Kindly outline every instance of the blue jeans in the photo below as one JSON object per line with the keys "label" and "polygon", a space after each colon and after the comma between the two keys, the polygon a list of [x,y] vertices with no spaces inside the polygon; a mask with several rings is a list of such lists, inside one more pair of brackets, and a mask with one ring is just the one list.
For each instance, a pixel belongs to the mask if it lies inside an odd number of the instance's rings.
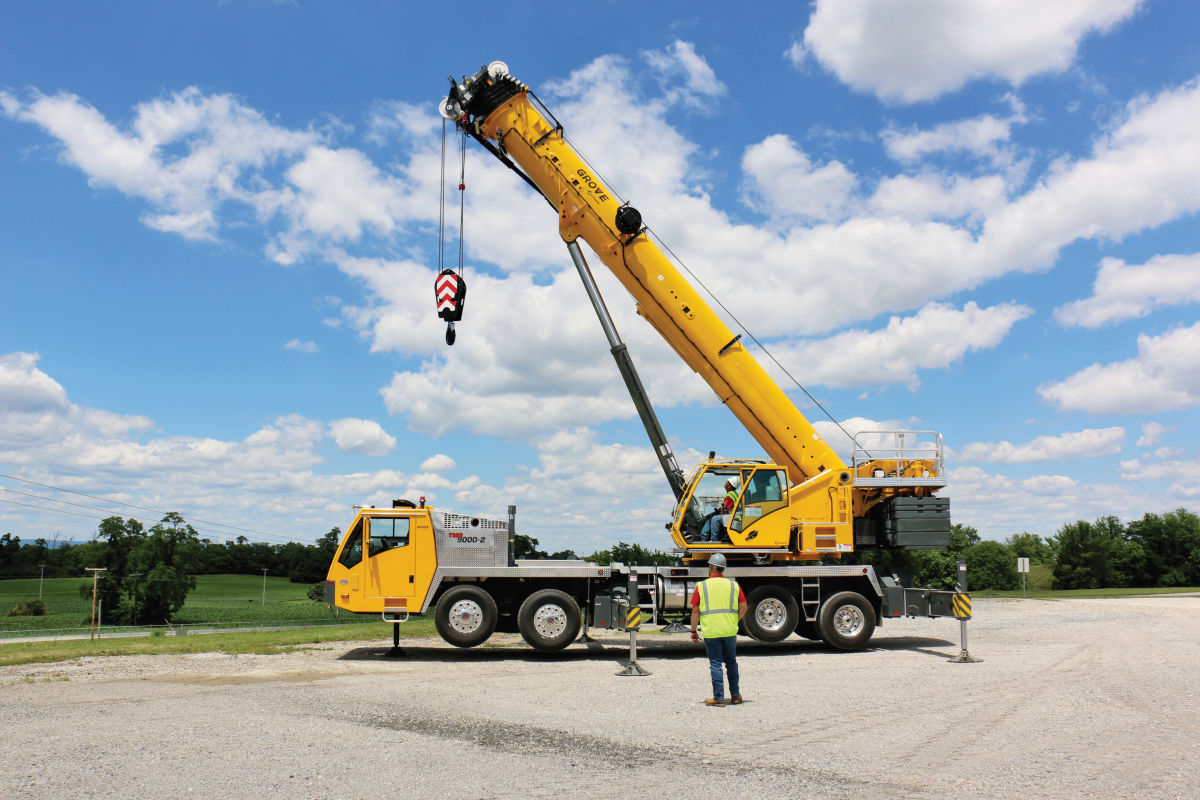
{"label": "blue jeans", "polygon": [[717,700],[724,700],[724,677],[722,673],[722,665],[724,663],[728,678],[731,697],[740,695],[738,666],[736,660],[736,636],[703,639],[708,654],[713,691],[713,698]]}
{"label": "blue jeans", "polygon": [[719,513],[706,520],[701,528],[700,541],[705,542],[720,541],[723,530],[723,521]]}

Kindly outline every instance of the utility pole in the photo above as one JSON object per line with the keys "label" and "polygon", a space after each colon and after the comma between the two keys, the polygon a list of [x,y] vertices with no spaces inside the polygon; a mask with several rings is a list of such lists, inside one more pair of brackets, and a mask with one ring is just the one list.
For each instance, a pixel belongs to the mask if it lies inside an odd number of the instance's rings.
{"label": "utility pole", "polygon": [[44,575],[44,571],[45,563],[39,565],[40,569],[39,588],[39,600],[42,600],[43,594]]}
{"label": "utility pole", "polygon": [[262,571],[264,572],[263,589],[263,595],[262,604],[265,609],[265,600],[266,578],[268,570],[269,569],[265,568]]}
{"label": "utility pole", "polygon": [[102,571],[107,571],[107,568],[85,568],[85,571],[93,571],[93,577],[92,610],[91,620],[90,640],[94,640],[95,636],[96,610],[96,599],[98,580],[98,573]]}

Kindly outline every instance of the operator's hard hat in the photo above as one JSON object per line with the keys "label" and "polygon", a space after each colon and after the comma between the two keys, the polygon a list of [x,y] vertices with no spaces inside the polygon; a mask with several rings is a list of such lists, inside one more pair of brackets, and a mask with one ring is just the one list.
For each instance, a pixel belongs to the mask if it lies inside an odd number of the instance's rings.
{"label": "operator's hard hat", "polygon": [[726,559],[724,555],[720,553],[716,553],[711,556],[708,562],[709,566],[716,567],[725,568],[727,565]]}
{"label": "operator's hard hat", "polygon": [[735,490],[739,488],[740,482],[740,476],[735,475],[728,478],[726,482],[730,484]]}

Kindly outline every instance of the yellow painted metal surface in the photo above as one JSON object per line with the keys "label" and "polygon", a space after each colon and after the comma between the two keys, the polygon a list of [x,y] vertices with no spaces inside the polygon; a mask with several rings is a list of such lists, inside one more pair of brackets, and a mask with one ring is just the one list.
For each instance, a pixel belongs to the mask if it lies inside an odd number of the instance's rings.
{"label": "yellow painted metal surface", "polygon": [[[430,508],[422,509],[364,509],[357,514],[349,530],[359,529],[358,539],[363,551],[363,560],[348,568],[341,563],[343,552],[354,544],[349,535],[342,541],[326,578],[334,582],[336,606],[358,613],[382,613],[385,609],[418,612],[431,584],[437,563]],[[372,554],[370,539],[372,520],[391,521],[400,519],[409,520],[408,544]]]}

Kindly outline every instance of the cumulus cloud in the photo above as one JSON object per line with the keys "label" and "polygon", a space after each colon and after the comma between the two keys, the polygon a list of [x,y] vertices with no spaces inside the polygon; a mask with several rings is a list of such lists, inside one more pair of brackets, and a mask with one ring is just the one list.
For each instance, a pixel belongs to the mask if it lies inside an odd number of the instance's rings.
{"label": "cumulus cloud", "polygon": [[1164,434],[1176,430],[1176,426],[1169,426],[1159,423],[1151,422],[1142,424],[1142,435],[1136,442],[1136,447],[1149,447],[1159,443],[1162,439]]}
{"label": "cumulus cloud", "polygon": [[391,453],[396,447],[396,439],[390,435],[377,423],[373,421],[353,418],[346,418],[329,422],[330,434],[335,441],[338,451],[345,453],[352,453],[380,457]]}
{"label": "cumulus cloud", "polygon": [[1200,302],[1200,252],[1189,255],[1156,255],[1143,265],[1127,265],[1122,259],[1106,258],[1102,260],[1091,297],[1073,302],[1055,309],[1054,316],[1062,325],[1095,328],[1125,320],[1143,317],[1160,307]]}
{"label": "cumulus cloud", "polygon": [[969,351],[994,347],[1006,336],[1014,324],[1032,314],[1032,309],[1022,305],[1006,304],[981,309],[972,301],[959,310],[948,304],[930,303],[910,318],[892,317],[886,328],[874,331],[850,330],[825,339],[773,348],[776,354],[794,373],[807,375],[810,383],[839,387],[895,383],[903,383],[914,389],[919,383],[917,368],[945,368],[959,360]]}
{"label": "cumulus cloud", "polygon": [[0,411],[7,412],[4,427],[26,440],[54,438],[61,432],[61,425],[106,437],[121,438],[153,430],[154,424],[150,418],[142,415],[125,415],[81,406],[71,403],[64,388],[36,365],[41,357],[39,353],[14,352],[0,356]]}
{"label": "cumulus cloud", "polygon": [[927,100],[957,89],[973,79],[995,77],[1017,85],[1035,74],[1063,71],[1073,63],[1080,41],[1091,32],[1106,32],[1135,13],[1142,0],[1092,0],[1088,2],[1043,3],[1038,0],[818,0],[803,37],[787,54],[798,65],[811,56],[855,89],[871,92],[886,100],[912,102]]}
{"label": "cumulus cloud", "polygon": [[727,92],[727,86],[718,79],[704,57],[696,52],[694,44],[678,40],[663,50],[644,51],[641,55],[658,75],[666,102],[705,111],[710,110],[711,101]]}
{"label": "cumulus cloud", "polygon": [[1013,107],[1013,114],[1005,119],[988,114],[972,118],[939,124],[931,129],[902,131],[890,127],[881,134],[887,152],[891,157],[903,162],[915,162],[930,154],[946,152],[966,152],[988,158],[998,166],[1011,162],[1012,152],[996,143],[1009,141],[1013,125],[1022,124],[1027,121],[1023,104],[1014,95],[1010,94],[1005,98]]}
{"label": "cumulus cloud", "polygon": [[1130,359],[1105,365],[1096,363],[1058,383],[1047,384],[1038,388],[1038,393],[1044,401],[1061,410],[1081,410],[1093,415],[1117,413],[1146,413],[1200,406],[1200,322],[1190,327],[1181,327],[1158,336],[1138,335],[1138,356]]}
{"label": "cumulus cloud", "polygon": [[[128,195],[146,199],[160,211],[143,215],[143,223],[158,230],[177,233],[188,239],[214,239],[217,231],[216,208],[226,200],[250,201],[256,191],[254,184],[264,168],[284,157],[295,155],[320,139],[313,131],[288,130],[269,123],[259,111],[249,108],[231,95],[204,95],[194,87],[165,98],[137,105],[132,123],[124,131],[111,123],[95,108],[69,92],[50,96],[36,94],[25,104],[8,94],[3,105],[8,116],[38,125],[62,143],[61,159],[80,168],[94,185],[112,187]],[[187,153],[172,155],[180,145]]]}
{"label": "cumulus cloud", "polygon": [[437,454],[421,462],[420,468],[423,472],[440,473],[449,472],[457,469],[457,463],[449,456],[442,454]]}
{"label": "cumulus cloud", "polygon": [[1153,481],[1170,482],[1166,493],[1173,498],[1188,499],[1200,497],[1200,460],[1180,460],[1147,462],[1144,458],[1139,460],[1122,461],[1120,465],[1122,479],[1128,481],[1144,482]]}
{"label": "cumulus cloud", "polygon": [[[543,89],[580,148],[639,206],[651,226],[739,317],[753,311],[754,332],[778,350],[815,369],[829,386],[916,382],[921,369],[945,367],[972,350],[992,346],[1028,311],[1017,305],[947,307],[938,301],[1012,271],[1049,269],[1062,247],[1080,238],[1116,238],[1200,210],[1200,142],[1189,132],[1200,125],[1200,90],[1194,82],[1133,101],[1085,158],[1059,160],[1031,189],[1016,197],[1004,177],[917,174],[862,181],[841,161],[817,162],[785,136],[769,135],[745,151],[744,199],[769,220],[761,225],[739,222],[713,206],[703,187],[705,172],[698,147],[671,124],[680,102],[671,85],[711,97],[716,90],[682,44],[650,58],[656,76],[668,76],[664,63],[681,65],[659,95],[647,97],[629,63],[609,55],[599,58]],[[406,417],[411,429],[436,435],[460,428],[510,437],[634,416],[625,392],[545,203],[506,169],[476,148],[468,153],[467,254],[473,301],[453,349],[445,348],[423,287],[432,285],[433,267],[419,237],[437,215],[438,127],[431,106],[377,106],[403,129],[379,132],[402,141],[403,155],[381,167],[357,149],[341,148],[309,131],[287,131],[268,161],[275,171],[246,166],[196,209],[173,206],[162,213],[218,213],[220,202],[243,202],[262,219],[270,257],[285,263],[309,257],[327,259],[365,288],[361,302],[338,303],[343,321],[370,342],[372,350],[413,356],[421,365],[398,372],[382,391],[389,413]],[[710,391],[624,300],[624,288],[605,270],[595,268],[596,277],[656,404],[715,402]],[[76,136],[51,125],[74,162],[98,185],[113,185],[122,168],[98,134]],[[896,359],[845,366],[822,359],[810,337],[832,335],[828,348]],[[811,181],[809,198],[791,196],[765,165],[773,153],[794,178]],[[78,98],[63,95],[58,104],[134,141]],[[218,141],[211,114],[198,120],[183,143]],[[39,124],[48,116],[27,117],[40,101],[25,103],[7,95],[6,112]],[[352,246],[367,239],[401,256],[364,258]],[[207,108],[219,99],[188,90],[178,107]],[[846,329],[882,315],[897,317],[883,330]],[[957,339],[918,353],[939,329]],[[152,147],[152,168],[175,163]],[[236,147],[215,162],[241,164]],[[762,304],[761,286],[771,286],[773,303]],[[154,205],[156,193],[138,189]]]}
{"label": "cumulus cloud", "polygon": [[319,347],[313,341],[302,342],[298,339],[293,339],[285,344],[285,349],[295,350],[307,353],[315,353],[319,351]]}
{"label": "cumulus cloud", "polygon": [[748,206],[773,216],[829,221],[842,219],[857,179],[844,165],[836,161],[820,166],[814,165],[787,135],[775,134],[748,148],[742,160],[742,168],[746,177],[743,198]]}
{"label": "cumulus cloud", "polygon": [[1124,442],[1126,431],[1122,426],[1102,429],[1086,429],[1082,431],[1065,433],[1057,436],[1042,436],[1025,445],[1014,445],[1006,441],[968,444],[955,452],[956,460],[1014,464],[1065,460],[1113,455],[1120,454]]}

